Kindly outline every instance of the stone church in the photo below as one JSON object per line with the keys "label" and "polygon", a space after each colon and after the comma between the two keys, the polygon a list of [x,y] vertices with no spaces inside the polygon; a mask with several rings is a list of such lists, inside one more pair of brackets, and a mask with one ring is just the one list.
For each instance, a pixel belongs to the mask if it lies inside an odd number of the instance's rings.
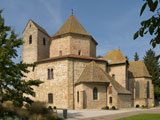
{"label": "stone church", "polygon": [[100,109],[106,106],[119,108],[123,108],[136,107],[136,105],[143,106],[154,106],[154,99],[152,79],[143,61],[139,61],[129,62],[119,49],[110,51],[102,58],[96,58],[96,47],[98,44],[96,40],[86,31],[73,14],[72,14],[55,34],[51,36],[40,26],[33,21],[34,20],[29,20],[23,32],[23,38],[24,42],[23,47],[23,63],[32,63],[36,61],[37,65],[34,69],[29,67],[30,72],[25,76],[27,76],[26,80],[34,79],[38,79],[45,82],[39,86],[34,88],[36,94],[33,100],[46,102],[50,106],[56,106],[57,108],[78,109]]}

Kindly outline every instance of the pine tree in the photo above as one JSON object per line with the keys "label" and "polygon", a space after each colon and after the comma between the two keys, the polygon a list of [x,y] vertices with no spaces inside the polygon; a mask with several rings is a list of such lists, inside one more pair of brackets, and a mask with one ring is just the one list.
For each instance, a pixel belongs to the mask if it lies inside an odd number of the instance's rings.
{"label": "pine tree", "polygon": [[0,10],[0,94],[2,97],[2,98],[1,102],[8,101],[12,101],[14,105],[21,107],[25,101],[26,103],[30,103],[34,102],[29,98],[30,97],[24,96],[24,94],[34,96],[35,94],[33,90],[32,86],[39,86],[42,82],[38,80],[33,80],[25,81],[23,78],[27,77],[23,74],[30,72],[26,69],[29,67],[33,67],[36,65],[34,64],[25,64],[21,61],[18,63],[13,62],[13,59],[16,59],[18,56],[17,51],[16,49],[20,47],[23,43],[22,39],[21,38],[17,38],[18,36],[10,26],[5,26],[5,21],[1,14],[2,14],[2,10]]}
{"label": "pine tree", "polygon": [[147,51],[145,56],[144,57],[144,61],[147,68],[149,72],[152,77],[152,83],[154,84],[154,88],[155,98],[159,100],[160,100],[160,91],[159,93],[160,89],[160,70],[159,63],[154,51],[151,49]]}
{"label": "pine tree", "polygon": [[136,61],[140,60],[139,59],[139,56],[137,52],[135,52],[134,59]]}

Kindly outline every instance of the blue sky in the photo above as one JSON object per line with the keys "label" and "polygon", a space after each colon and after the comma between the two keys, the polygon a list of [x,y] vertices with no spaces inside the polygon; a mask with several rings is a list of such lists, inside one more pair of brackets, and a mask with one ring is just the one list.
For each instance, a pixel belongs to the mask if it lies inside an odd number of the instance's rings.
{"label": "blue sky", "polygon": [[[0,9],[4,8],[3,14],[2,14],[5,19],[6,25],[12,26],[19,35],[19,37],[22,37],[22,33],[29,19],[33,20],[45,29],[51,37],[55,33],[68,18],[70,16],[72,7],[74,10],[74,14],[79,21],[83,26],[95,39],[99,43],[97,47],[97,55],[101,55],[104,56],[109,50],[118,49],[120,48],[124,55],[129,57],[129,60],[132,61],[134,57],[135,52],[137,52],[142,60],[146,51],[153,47],[149,43],[151,37],[147,36],[143,38],[138,38],[137,40],[133,40],[133,36],[140,26],[140,22],[145,19],[152,15],[146,10],[141,18],[139,15],[141,7],[143,4],[143,0],[1,0]],[[160,48],[158,45],[155,50],[157,55],[159,54]],[[18,51],[19,55],[22,55],[22,46]]]}

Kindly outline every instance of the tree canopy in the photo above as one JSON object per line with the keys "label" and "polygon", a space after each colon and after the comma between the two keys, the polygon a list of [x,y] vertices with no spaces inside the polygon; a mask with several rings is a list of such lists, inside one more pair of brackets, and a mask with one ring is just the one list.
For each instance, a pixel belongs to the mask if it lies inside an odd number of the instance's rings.
{"label": "tree canopy", "polygon": [[150,45],[151,43],[154,49],[158,43],[159,45],[160,43],[160,7],[158,5],[160,1],[158,0],[143,0],[144,2],[144,3],[142,7],[140,13],[140,15],[141,17],[147,5],[149,8],[150,12],[154,13],[153,14],[150,18],[141,22],[141,26],[139,30],[134,34],[134,39],[138,38],[140,36],[142,37],[148,33],[148,34],[152,35],[152,39],[150,41]]}
{"label": "tree canopy", "polygon": [[2,10],[0,10],[0,93],[2,97],[2,101],[11,101],[17,106],[22,106],[24,102],[28,103],[32,103],[32,101],[29,97],[25,96],[24,95],[24,94],[34,96],[35,94],[33,90],[32,86],[39,86],[42,82],[38,80],[31,80],[25,81],[24,79],[26,76],[24,74],[29,72],[28,67],[33,67],[36,65],[34,64],[26,64],[21,61],[18,63],[16,63],[12,60],[18,57],[17,50],[23,43],[22,39],[20,38],[18,38],[18,36],[10,26],[6,26],[5,23],[5,21],[1,14],[2,14]]}
{"label": "tree canopy", "polygon": [[139,59],[139,56],[137,52],[135,52],[134,59],[136,61],[140,60]]}
{"label": "tree canopy", "polygon": [[160,100],[160,68],[158,60],[156,54],[155,56],[155,52],[151,49],[147,51],[145,56],[144,57],[144,61],[147,68],[149,72],[152,77],[152,83],[154,84],[154,88],[155,98],[159,100]]}

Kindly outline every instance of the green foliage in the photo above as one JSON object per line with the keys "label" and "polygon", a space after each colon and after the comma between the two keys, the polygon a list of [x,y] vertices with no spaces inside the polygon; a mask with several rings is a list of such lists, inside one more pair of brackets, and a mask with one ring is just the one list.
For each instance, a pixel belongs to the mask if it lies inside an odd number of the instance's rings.
{"label": "green foliage", "polygon": [[154,86],[154,90],[155,98],[158,100],[160,100],[160,91],[159,93],[160,89],[160,67],[159,62],[156,55],[155,56],[155,52],[151,49],[147,51],[145,56],[144,57],[144,61],[147,68],[149,72],[152,77],[152,82]]}
{"label": "green foliage", "polygon": [[116,107],[114,106],[113,105],[111,109],[113,110],[116,110]]}
{"label": "green foliage", "polygon": [[137,52],[135,52],[134,59],[136,61],[140,60],[139,59],[139,56]]}
{"label": "green foliage", "polygon": [[13,60],[14,59],[18,57],[17,51],[16,49],[20,47],[23,43],[22,39],[21,38],[17,38],[18,36],[10,26],[5,26],[5,21],[1,14],[2,12],[2,10],[0,10],[0,93],[2,97],[2,101],[13,101],[13,104],[20,107],[24,105],[22,104],[25,102],[30,104],[33,102],[29,97],[25,96],[24,95],[24,94],[34,96],[35,94],[33,90],[32,86],[39,86],[42,82],[38,80],[30,80],[26,81],[23,79],[27,76],[24,75],[29,72],[27,68],[30,67],[35,67],[35,64],[26,64],[22,62],[22,61],[18,63],[14,63]]}
{"label": "green foliage", "polygon": [[136,115],[124,118],[116,119],[119,120],[159,120],[160,118],[160,114],[140,114]]}
{"label": "green foliage", "polygon": [[109,107],[107,106],[100,108],[103,110],[109,110]]}
{"label": "green foliage", "polygon": [[64,119],[60,117],[55,114],[47,109],[46,104],[41,102],[34,102],[27,108],[29,109],[26,109],[14,106],[12,102],[5,102],[2,104],[0,104],[0,110],[1,110],[0,114],[0,118],[5,118],[7,119],[8,117],[13,119],[14,118],[20,119],[21,120],[21,119],[30,120],[62,120]]}
{"label": "green foliage", "polygon": [[145,34],[150,33],[148,34],[153,35],[151,40],[150,41],[150,45],[151,43],[154,49],[158,43],[159,45],[160,43],[160,8],[158,8],[158,5],[160,1],[158,0],[144,0],[145,2],[142,7],[140,12],[140,16],[142,15],[146,7],[147,6],[148,6],[150,11],[153,12],[153,16],[152,16],[148,19],[141,22],[141,28],[135,33],[133,39],[134,37],[134,40],[140,36],[143,37]]}

